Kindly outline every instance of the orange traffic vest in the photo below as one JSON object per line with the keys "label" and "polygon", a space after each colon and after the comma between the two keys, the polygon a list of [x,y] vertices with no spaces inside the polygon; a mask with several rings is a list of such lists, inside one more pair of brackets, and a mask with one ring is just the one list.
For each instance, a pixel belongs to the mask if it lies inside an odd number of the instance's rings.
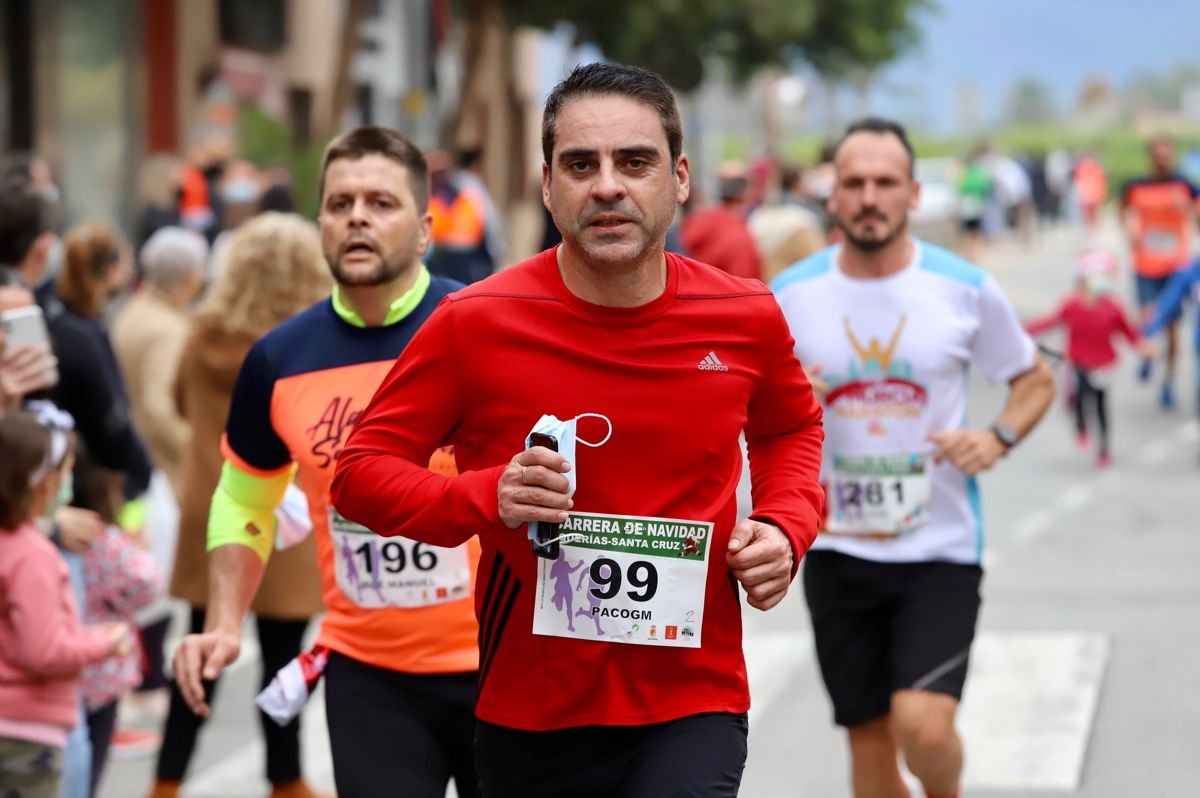
{"label": "orange traffic vest", "polygon": [[432,196],[429,203],[429,210],[433,218],[432,225],[432,236],[435,247],[445,247],[463,249],[471,249],[481,245],[485,238],[483,203],[480,198],[473,196],[470,189],[461,189],[449,204],[440,196]]}

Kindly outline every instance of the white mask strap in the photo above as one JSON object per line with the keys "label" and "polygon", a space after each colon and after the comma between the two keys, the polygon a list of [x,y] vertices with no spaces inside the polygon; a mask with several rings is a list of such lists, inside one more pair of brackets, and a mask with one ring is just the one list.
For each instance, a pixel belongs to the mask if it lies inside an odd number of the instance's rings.
{"label": "white mask strap", "polygon": [[581,533],[567,532],[545,541],[539,540],[535,541],[540,548],[559,541],[571,542],[578,539],[582,539],[587,536]]}
{"label": "white mask strap", "polygon": [[598,442],[589,442],[576,435],[576,441],[582,444],[593,448],[602,446],[610,439],[613,429],[612,423],[608,417],[601,414],[593,413],[584,413],[575,417],[576,421],[583,418],[590,417],[598,418],[604,420],[608,427],[608,431],[604,438]]}

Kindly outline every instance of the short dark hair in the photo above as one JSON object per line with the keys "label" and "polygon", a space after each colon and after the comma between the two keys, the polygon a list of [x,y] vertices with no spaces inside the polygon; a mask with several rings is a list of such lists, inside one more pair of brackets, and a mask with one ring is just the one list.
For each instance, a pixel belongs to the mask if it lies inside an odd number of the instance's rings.
{"label": "short dark hair", "polygon": [[287,213],[295,213],[297,206],[291,187],[283,184],[276,183],[269,186],[263,194],[259,201],[258,212],[275,211]]}
{"label": "short dark hair", "polygon": [[472,169],[482,162],[484,153],[482,147],[477,146],[460,149],[455,156],[455,164],[460,169]]}
{"label": "short dark hair", "polygon": [[779,184],[781,189],[786,190],[794,190],[799,188],[803,177],[804,171],[798,164],[790,162],[784,162],[779,168]]}
{"label": "short dark hair", "polygon": [[625,96],[654,108],[658,113],[665,132],[672,164],[677,163],[682,153],[682,124],[673,92],[665,81],[656,73],[634,66],[606,63],[593,63],[575,67],[567,77],[553,88],[545,103],[542,127],[542,147],[546,165],[551,165],[556,135],[557,116],[565,105],[581,96],[610,95]]}
{"label": "short dark hair", "polygon": [[0,529],[14,530],[28,519],[32,497],[31,481],[46,461],[51,448],[51,433],[37,422],[36,417],[29,413],[22,412],[0,417],[0,447],[4,452],[4,457],[0,459]]}
{"label": "short dark hair", "polygon": [[417,202],[418,209],[422,214],[427,210],[430,194],[429,171],[425,156],[409,138],[392,129],[369,125],[355,128],[336,137],[326,147],[320,168],[319,187],[319,198],[323,205],[325,177],[330,164],[339,159],[356,160],[370,154],[382,155],[404,166],[408,172],[411,189]]}
{"label": "short dark hair", "polygon": [[0,264],[15,267],[25,260],[35,241],[52,227],[52,207],[25,176],[11,172],[0,178]]}
{"label": "short dark hair", "polygon": [[833,146],[832,159],[835,160],[837,153],[848,138],[857,133],[866,132],[884,135],[891,135],[897,138],[905,150],[909,158],[909,176],[913,176],[915,172],[915,152],[903,125],[893,120],[879,117],[866,117],[851,123]]}

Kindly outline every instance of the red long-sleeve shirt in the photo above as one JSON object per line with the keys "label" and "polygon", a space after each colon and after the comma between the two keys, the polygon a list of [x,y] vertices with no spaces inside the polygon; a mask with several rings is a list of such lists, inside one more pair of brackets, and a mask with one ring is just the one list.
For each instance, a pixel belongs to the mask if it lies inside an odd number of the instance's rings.
{"label": "red long-sleeve shirt", "polygon": [[762,262],[756,243],[743,216],[722,204],[693,212],[684,219],[680,231],[681,240],[688,254],[696,259],[739,277],[761,279]]}
{"label": "red long-sleeve shirt", "polygon": [[1057,311],[1053,315],[1030,322],[1026,326],[1030,334],[1037,335],[1063,325],[1067,330],[1067,357],[1069,361],[1085,369],[1105,368],[1114,364],[1118,358],[1112,339],[1119,334],[1125,336],[1130,343],[1136,343],[1139,339],[1139,334],[1131,325],[1124,311],[1118,302],[1109,297],[1099,297],[1089,302],[1074,294],[1067,297]]}
{"label": "red long-sleeve shirt", "polygon": [[[760,282],[738,279],[684,257],[667,255],[667,288],[659,298],[637,308],[601,307],[582,301],[565,289],[553,249],[448,297],[413,339],[359,420],[339,459],[331,496],[340,513],[382,535],[399,535],[450,546],[479,533],[483,549],[475,592],[481,644],[479,718],[498,724],[535,731],[576,726],[647,724],[707,711],[745,712],[750,703],[742,650],[739,596],[724,558],[736,512],[735,490],[742,466],[737,434],[746,431],[755,506],[752,516],[780,527],[792,542],[798,561],[815,537],[824,499],[818,481],[821,456],[821,410],[795,356],[787,325],[772,295]],[[524,529],[508,530],[497,516],[497,480],[542,413],[569,419],[583,413],[603,413],[612,423],[612,436],[601,448],[576,448],[574,512],[711,522],[700,648],[677,648],[584,640],[533,633],[538,567]],[[422,468],[436,446],[453,443],[461,476],[447,479]],[[580,436],[593,441],[605,436],[603,420],[580,420]]]}

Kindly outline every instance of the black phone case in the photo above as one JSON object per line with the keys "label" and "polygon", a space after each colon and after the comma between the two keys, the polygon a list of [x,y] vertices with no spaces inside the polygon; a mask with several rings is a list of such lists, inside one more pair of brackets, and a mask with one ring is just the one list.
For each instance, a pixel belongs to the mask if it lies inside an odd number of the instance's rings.
{"label": "black phone case", "polygon": [[[559,523],[540,521],[537,524],[536,538],[530,542],[534,555],[555,561],[559,555],[559,541],[553,539],[558,537]],[[544,433],[531,433],[530,438],[531,446],[540,446],[558,452],[558,443],[555,437]],[[553,541],[548,544],[542,541]]]}

